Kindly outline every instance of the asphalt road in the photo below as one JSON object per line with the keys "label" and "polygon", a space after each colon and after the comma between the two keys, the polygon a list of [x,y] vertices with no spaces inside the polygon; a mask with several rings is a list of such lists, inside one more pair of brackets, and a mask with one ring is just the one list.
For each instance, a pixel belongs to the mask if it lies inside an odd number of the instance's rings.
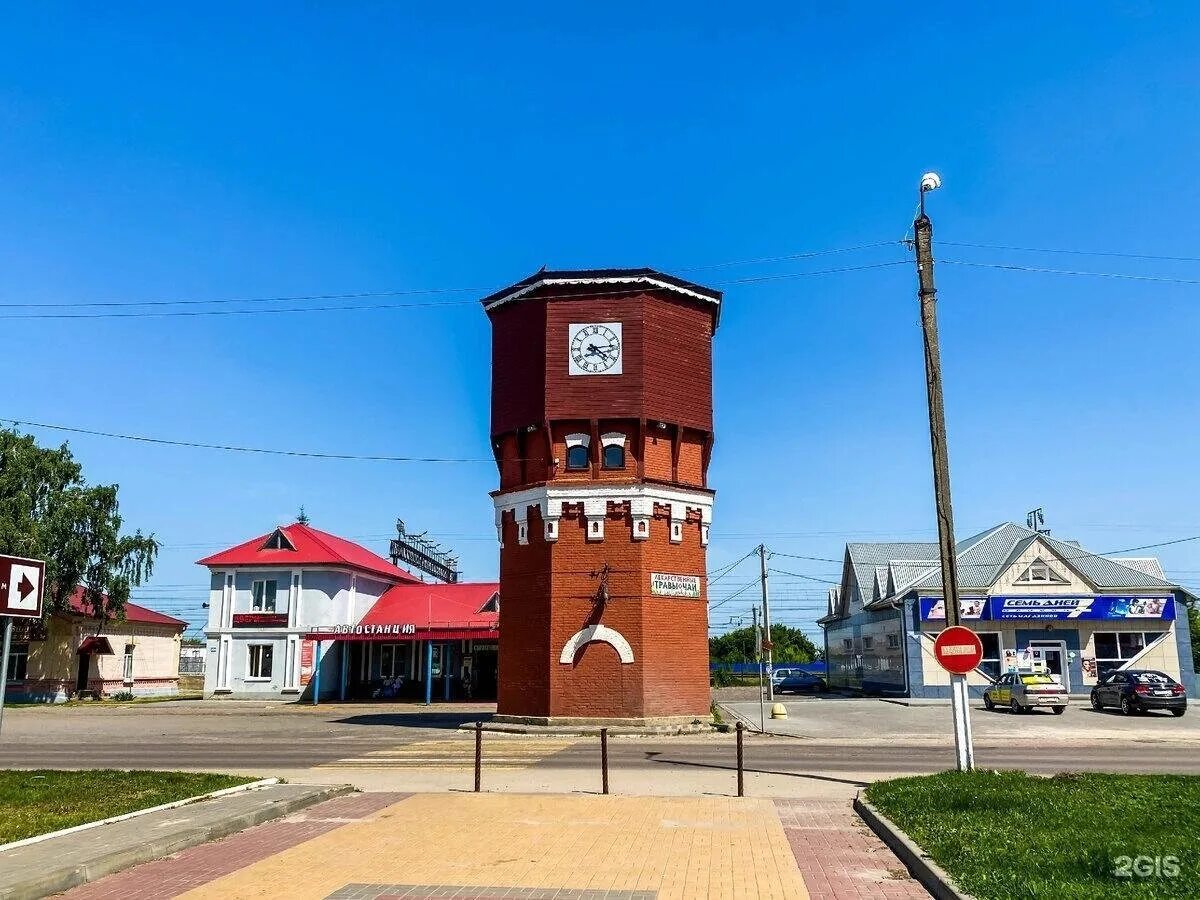
{"label": "asphalt road", "polygon": [[[447,707],[426,711],[418,707],[337,705],[314,708],[284,705],[184,702],[118,707],[18,708],[6,712],[0,743],[0,767],[80,768],[84,767],[224,769],[273,771],[305,768],[417,742],[450,741],[442,752],[451,757],[472,753],[471,739],[457,725],[486,717],[488,708]],[[1087,742],[1077,730],[1051,736],[1035,730],[1036,739],[1020,741],[1020,731],[977,736],[977,762],[980,767],[1025,769],[1039,773],[1075,770],[1200,773],[1200,743],[1166,727],[1177,720],[1164,719],[1162,735],[1155,734],[1159,721],[1146,718],[1137,732]],[[924,734],[923,724],[910,735],[854,737],[829,727],[828,717],[837,711],[823,710],[825,734],[819,738],[746,736],[745,763],[747,770],[786,774],[829,773],[892,774],[934,772],[953,766],[953,747]],[[732,733],[682,738],[612,738],[609,749],[611,768],[647,771],[735,769],[735,745]],[[536,768],[588,768],[598,765],[598,741],[585,739],[567,749],[550,753],[532,764]],[[893,707],[888,715],[905,718],[905,707]],[[857,715],[847,717],[859,736]],[[925,714],[917,713],[911,720],[920,723]],[[488,740],[521,740],[509,736]]]}

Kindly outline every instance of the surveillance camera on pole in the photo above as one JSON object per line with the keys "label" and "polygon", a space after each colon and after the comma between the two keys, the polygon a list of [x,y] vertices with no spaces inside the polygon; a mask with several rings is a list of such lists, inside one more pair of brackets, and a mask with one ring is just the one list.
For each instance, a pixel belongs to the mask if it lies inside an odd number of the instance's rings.
{"label": "surveillance camera on pole", "polygon": [[[932,224],[925,211],[925,194],[941,187],[941,179],[935,172],[928,172],[920,179],[919,212],[913,224],[923,336],[937,523],[943,590],[943,603],[948,633],[971,632],[962,627],[952,509],[948,454],[936,309],[936,292],[932,246]],[[974,760],[966,676],[947,666],[950,676],[957,765],[960,771],[974,769]]]}

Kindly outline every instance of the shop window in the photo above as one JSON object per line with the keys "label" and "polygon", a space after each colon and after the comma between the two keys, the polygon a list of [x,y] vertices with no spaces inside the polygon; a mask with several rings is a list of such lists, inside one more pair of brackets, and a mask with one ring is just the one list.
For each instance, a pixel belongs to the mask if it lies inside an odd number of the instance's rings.
{"label": "shop window", "polygon": [[9,683],[25,681],[27,677],[28,643],[11,644],[7,670],[7,679]]}
{"label": "shop window", "polygon": [[256,612],[276,612],[277,581],[273,579],[266,580],[255,580],[252,584],[252,610]]}
{"label": "shop window", "polygon": [[124,649],[123,664],[123,680],[125,684],[131,684],[134,680],[134,655],[135,645],[131,643],[125,645]]}
{"label": "shop window", "polygon": [[272,677],[273,659],[273,646],[269,644],[262,644],[258,645],[249,645],[248,650],[248,679],[268,680]]}
{"label": "shop window", "polygon": [[385,644],[380,647],[380,662],[379,677],[387,679],[403,676],[408,668],[407,645],[399,644]]}
{"label": "shop window", "polygon": [[431,673],[434,678],[442,676],[443,656],[443,647],[439,644],[432,645]]}
{"label": "shop window", "polygon": [[1118,669],[1141,652],[1165,636],[1167,632],[1095,632],[1093,638],[1093,646],[1096,659],[1097,678],[1102,681],[1109,673]]}
{"label": "shop window", "polygon": [[1001,641],[999,633],[977,632],[983,648],[983,657],[978,669],[994,680],[998,679],[1001,675],[1003,654]]}

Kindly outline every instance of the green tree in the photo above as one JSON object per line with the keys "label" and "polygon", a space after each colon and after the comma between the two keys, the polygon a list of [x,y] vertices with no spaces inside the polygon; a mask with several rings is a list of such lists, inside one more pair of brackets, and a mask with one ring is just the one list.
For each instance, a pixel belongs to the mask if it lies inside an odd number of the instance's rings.
{"label": "green tree", "polygon": [[159,545],[153,535],[122,535],[117,497],[118,485],[87,485],[66,443],[56,449],[40,448],[31,436],[0,428],[0,552],[46,561],[45,605],[47,614],[68,610],[68,600],[79,584],[85,588],[85,602],[97,618],[120,618],[132,589],[151,576]]}
{"label": "green tree", "polygon": [[[774,664],[812,662],[822,658],[822,653],[802,630],[780,624],[773,624],[771,628],[772,656]],[[754,662],[754,636],[752,627],[745,627],[710,638],[710,661],[714,663]]]}

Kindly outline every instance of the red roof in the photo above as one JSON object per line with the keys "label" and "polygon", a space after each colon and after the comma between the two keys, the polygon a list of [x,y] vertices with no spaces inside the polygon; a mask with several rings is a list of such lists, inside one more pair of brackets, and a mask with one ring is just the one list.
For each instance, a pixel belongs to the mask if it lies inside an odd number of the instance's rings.
{"label": "red roof", "polygon": [[[124,609],[124,621],[136,623],[167,625],[176,626],[185,630],[188,624],[181,620],[133,603],[127,602]],[[91,607],[84,601],[85,588],[80,585],[68,600],[71,611],[75,614],[92,618],[93,614]]]}
{"label": "red roof", "polygon": [[418,583],[395,585],[385,592],[361,620],[360,625],[414,624],[419,632],[431,629],[478,629],[495,631],[498,626],[498,612],[480,612],[499,589],[498,583]]}
{"label": "red roof", "polygon": [[274,535],[274,531],[199,560],[198,564],[214,568],[228,566],[332,566],[347,567],[379,576],[390,581],[409,583],[421,583],[412,574],[393,565],[388,561],[355,543],[297,522],[277,528],[295,549],[268,549],[264,547]]}

